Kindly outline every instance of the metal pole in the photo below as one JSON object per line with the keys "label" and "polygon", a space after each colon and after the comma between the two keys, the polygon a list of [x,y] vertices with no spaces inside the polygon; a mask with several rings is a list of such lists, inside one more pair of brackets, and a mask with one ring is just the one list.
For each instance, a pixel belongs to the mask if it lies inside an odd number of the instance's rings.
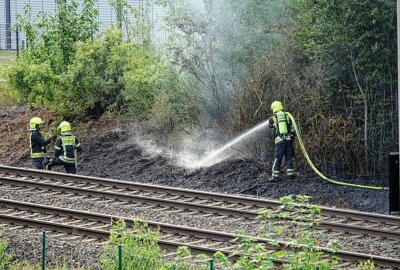
{"label": "metal pole", "polygon": [[6,21],[6,26],[5,24],[6,30],[6,48],[7,50],[11,50],[12,48],[11,31],[11,4],[10,0],[6,0],[5,3]]}
{"label": "metal pole", "polygon": [[398,115],[397,113],[398,119],[398,145],[399,149],[397,150],[400,150],[400,105],[400,97],[399,93],[400,85],[400,43],[400,0],[397,0],[397,42],[398,48],[397,46],[398,52],[397,50],[398,60],[398,80],[397,99],[397,107]]}
{"label": "metal pole", "polygon": [[45,270],[46,268],[46,233],[43,229],[42,236],[42,268],[40,269]]}
{"label": "metal pole", "polygon": [[118,270],[122,270],[122,247],[120,243],[118,246]]}
{"label": "metal pole", "polygon": [[16,48],[17,58],[19,54],[19,30],[17,30],[16,33]]}
{"label": "metal pole", "polygon": [[210,270],[214,270],[214,262],[212,258],[210,261]]}

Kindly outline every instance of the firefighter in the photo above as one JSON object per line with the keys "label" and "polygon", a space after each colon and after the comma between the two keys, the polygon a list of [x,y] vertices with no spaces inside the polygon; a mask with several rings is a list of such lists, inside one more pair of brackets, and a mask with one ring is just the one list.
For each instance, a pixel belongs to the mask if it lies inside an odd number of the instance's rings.
{"label": "firefighter", "polygon": [[272,168],[272,177],[269,179],[271,182],[280,180],[280,174],[281,164],[284,156],[285,160],[286,173],[289,179],[295,179],[295,176],[293,168],[293,161],[294,151],[293,142],[295,131],[290,119],[286,114],[284,110],[282,102],[278,101],[274,101],[271,105],[273,116],[269,120],[269,127],[274,129],[275,144],[274,155],[274,160]]}
{"label": "firefighter", "polygon": [[51,170],[55,166],[59,166],[63,165],[67,173],[76,174],[76,161],[77,157],[76,155],[76,151],[80,152],[83,150],[79,141],[71,132],[72,131],[70,123],[66,121],[60,123],[58,128],[61,136],[57,137],[56,141],[55,146],[54,158],[50,160],[46,167],[47,170]]}
{"label": "firefighter", "polygon": [[33,117],[29,123],[29,131],[31,131],[29,138],[29,144],[32,161],[36,169],[43,169],[48,161],[46,157],[46,145],[50,144],[54,136],[51,131],[49,137],[45,139],[41,133],[40,130],[43,123],[42,119],[38,117]]}

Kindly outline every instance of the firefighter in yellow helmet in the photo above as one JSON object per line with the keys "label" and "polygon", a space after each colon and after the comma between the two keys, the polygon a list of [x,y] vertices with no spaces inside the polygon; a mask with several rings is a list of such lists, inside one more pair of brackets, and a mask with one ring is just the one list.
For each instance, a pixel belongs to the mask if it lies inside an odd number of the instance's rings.
{"label": "firefighter in yellow helmet", "polygon": [[295,131],[290,119],[284,110],[282,102],[278,101],[274,101],[271,105],[271,109],[274,115],[269,119],[269,127],[274,129],[275,144],[274,155],[274,160],[272,168],[272,177],[268,180],[273,181],[279,181],[280,177],[281,164],[284,156],[285,160],[286,173],[289,179],[295,179],[295,176],[293,166],[293,161],[294,151],[293,142]]}
{"label": "firefighter in yellow helmet", "polygon": [[33,117],[30,121],[28,130],[30,131],[29,142],[30,153],[32,160],[33,164],[36,169],[43,169],[48,161],[46,157],[46,145],[50,144],[54,136],[51,132],[48,138],[44,138],[40,131],[41,127],[43,123],[42,119],[38,117]]}
{"label": "firefighter in yellow helmet", "polygon": [[46,169],[51,170],[55,166],[59,166],[63,165],[67,173],[76,174],[76,154],[75,150],[81,153],[82,149],[80,142],[71,132],[72,130],[70,123],[66,121],[62,121],[58,127],[59,131],[61,135],[56,139],[55,146],[55,150],[54,157],[49,163],[46,167]]}

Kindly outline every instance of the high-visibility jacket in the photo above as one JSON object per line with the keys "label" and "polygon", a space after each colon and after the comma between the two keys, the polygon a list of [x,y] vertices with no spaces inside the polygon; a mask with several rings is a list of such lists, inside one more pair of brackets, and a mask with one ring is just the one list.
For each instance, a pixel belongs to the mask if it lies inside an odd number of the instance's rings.
{"label": "high-visibility jacket", "polygon": [[269,119],[269,123],[268,123],[270,128],[274,128],[275,144],[277,144],[284,141],[292,141],[292,138],[295,133],[295,131],[292,123],[288,115],[286,115],[286,119],[287,129],[288,133],[283,135],[281,133],[280,135],[277,117],[276,114],[278,113],[276,113]]}
{"label": "high-visibility jacket", "polygon": [[56,139],[54,156],[57,157],[65,163],[74,164],[76,160],[75,151],[75,149],[80,152],[83,150],[79,141],[75,136],[68,132],[63,134]]}
{"label": "high-visibility jacket", "polygon": [[31,154],[31,158],[44,158],[46,155],[46,148],[45,146],[49,144],[51,142],[51,138],[47,139],[44,138],[40,132],[41,131],[36,130],[32,130],[30,135],[29,138],[29,145]]}

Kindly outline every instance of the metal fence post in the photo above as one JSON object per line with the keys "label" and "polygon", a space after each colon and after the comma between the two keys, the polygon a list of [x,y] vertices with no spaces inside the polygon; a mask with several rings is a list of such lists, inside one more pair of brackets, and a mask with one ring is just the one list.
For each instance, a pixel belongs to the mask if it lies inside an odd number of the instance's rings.
{"label": "metal fence post", "polygon": [[399,167],[399,152],[391,152],[389,155],[389,213],[392,214],[399,214],[400,212],[400,188]]}
{"label": "metal fence post", "polygon": [[19,30],[17,30],[16,33],[16,48],[17,58],[19,54]]}
{"label": "metal fence post", "polygon": [[213,259],[210,259],[210,270],[214,270],[214,263]]}
{"label": "metal fence post", "polygon": [[118,270],[122,270],[122,247],[120,243],[118,246]]}
{"label": "metal fence post", "polygon": [[42,270],[45,270],[46,268],[46,233],[43,229],[42,236]]}

